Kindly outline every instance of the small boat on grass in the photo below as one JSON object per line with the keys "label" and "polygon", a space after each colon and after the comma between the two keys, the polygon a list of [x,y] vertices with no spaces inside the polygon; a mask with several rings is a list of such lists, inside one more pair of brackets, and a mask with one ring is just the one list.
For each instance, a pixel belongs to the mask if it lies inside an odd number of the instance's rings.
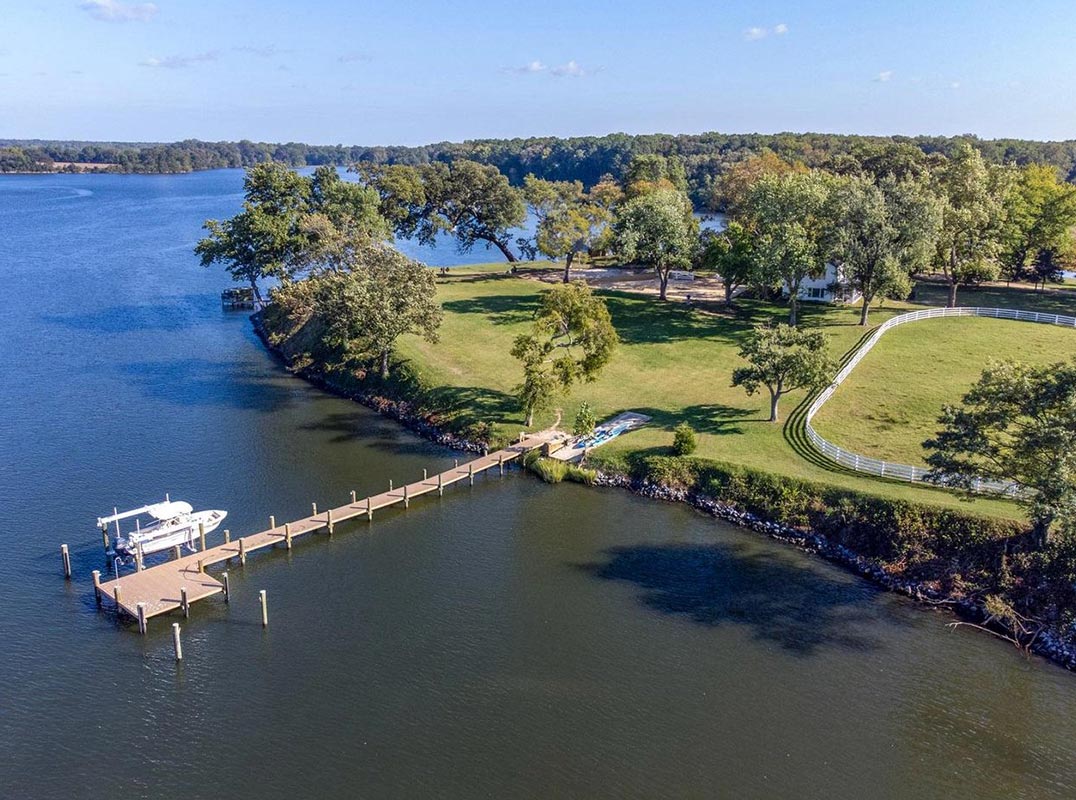
{"label": "small boat on grass", "polygon": [[[98,527],[107,532],[109,525],[115,524],[115,537],[114,548],[117,554],[123,557],[138,557],[139,553],[143,556],[180,546],[184,546],[193,551],[202,533],[209,534],[221,524],[228,513],[222,510],[210,510],[195,512],[189,503],[182,501],[172,501],[166,497],[165,501],[98,518]],[[125,532],[120,529],[120,520],[134,519],[135,528]]]}

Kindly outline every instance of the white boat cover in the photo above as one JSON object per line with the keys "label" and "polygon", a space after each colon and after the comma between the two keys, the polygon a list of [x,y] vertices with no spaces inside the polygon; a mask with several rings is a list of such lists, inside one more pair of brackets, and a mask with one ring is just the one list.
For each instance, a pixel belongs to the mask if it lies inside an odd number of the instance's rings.
{"label": "white boat cover", "polygon": [[98,518],[98,527],[113,522],[142,514],[147,514],[159,520],[171,519],[177,516],[193,513],[193,508],[189,503],[182,501],[167,501],[153,504],[118,513],[107,517]]}

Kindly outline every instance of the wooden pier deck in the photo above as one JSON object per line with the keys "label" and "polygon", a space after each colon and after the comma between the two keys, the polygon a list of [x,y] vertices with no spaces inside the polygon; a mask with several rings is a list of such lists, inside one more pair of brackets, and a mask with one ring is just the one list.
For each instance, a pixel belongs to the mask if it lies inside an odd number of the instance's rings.
{"label": "wooden pier deck", "polygon": [[397,505],[408,505],[411,500],[444,488],[494,468],[499,468],[564,434],[554,431],[544,431],[524,437],[517,444],[458,465],[442,473],[300,519],[224,543],[99,584],[95,588],[98,598],[114,602],[118,610],[137,618],[140,603],[146,619],[181,608],[184,588],[188,605],[224,591],[223,583],[205,572],[207,568],[232,559],[245,558],[255,551],[281,544],[289,547],[295,538],[321,530],[329,531],[338,524],[364,516],[371,517],[375,511]]}

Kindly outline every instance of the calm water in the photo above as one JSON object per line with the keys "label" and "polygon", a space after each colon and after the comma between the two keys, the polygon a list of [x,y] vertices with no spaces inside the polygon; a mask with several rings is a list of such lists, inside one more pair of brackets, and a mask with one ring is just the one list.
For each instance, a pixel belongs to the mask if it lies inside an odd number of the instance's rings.
{"label": "calm water", "polygon": [[[191,253],[203,218],[232,214],[239,204],[240,173],[220,172],[176,177],[0,177],[0,273],[4,278],[0,404],[0,505],[4,521],[0,573],[0,796],[33,798],[558,797],[1035,798],[1076,796],[1076,678],[973,631],[947,629],[947,618],[916,607],[802,554],[675,507],[641,501],[623,493],[544,485],[519,473],[484,479],[361,525],[232,567],[233,603],[200,602],[184,627],[185,662],[172,662],[169,620],[154,620],[147,638],[93,606],[89,570],[104,567],[94,516],[170,493],[200,506],[227,508],[236,533],[307,512],[311,499],[326,504],[446,465],[454,457],[354,405],[325,395],[287,376],[259,347],[244,316],[219,311],[220,272],[200,269]],[[72,545],[76,581],[64,584],[57,553],[61,541]],[[260,629],[256,592],[265,588],[270,598],[271,628]]]}

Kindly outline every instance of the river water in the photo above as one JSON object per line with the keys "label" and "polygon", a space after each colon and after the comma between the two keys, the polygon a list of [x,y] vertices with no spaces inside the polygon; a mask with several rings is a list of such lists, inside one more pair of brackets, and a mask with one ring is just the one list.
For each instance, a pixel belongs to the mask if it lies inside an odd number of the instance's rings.
{"label": "river water", "polygon": [[[969,629],[949,630],[949,618],[884,593],[824,562],[678,507],[645,501],[618,491],[544,485],[520,473],[489,477],[324,537],[302,539],[292,552],[263,553],[231,568],[232,604],[216,598],[197,604],[184,628],[185,661],[173,662],[169,619],[152,619],[146,638],[93,605],[89,571],[106,568],[94,517],[170,494],[204,508],[226,508],[230,530],[241,533],[330,504],[448,465],[454,456],[361,408],[291,379],[260,347],[244,314],[220,311],[221,271],[200,269],[192,253],[203,219],[233,214],[240,203],[241,173],[226,171],[178,176],[14,176],[0,178],[0,274],[4,279],[0,405],[0,506],[4,521],[0,582],[0,795],[13,798],[558,797],[1035,798],[1076,796],[1076,677]],[[72,547],[75,580],[65,584],[60,571],[59,543]],[[268,590],[271,627],[260,628],[257,593]],[[459,263],[450,248],[423,254],[432,263]]]}

